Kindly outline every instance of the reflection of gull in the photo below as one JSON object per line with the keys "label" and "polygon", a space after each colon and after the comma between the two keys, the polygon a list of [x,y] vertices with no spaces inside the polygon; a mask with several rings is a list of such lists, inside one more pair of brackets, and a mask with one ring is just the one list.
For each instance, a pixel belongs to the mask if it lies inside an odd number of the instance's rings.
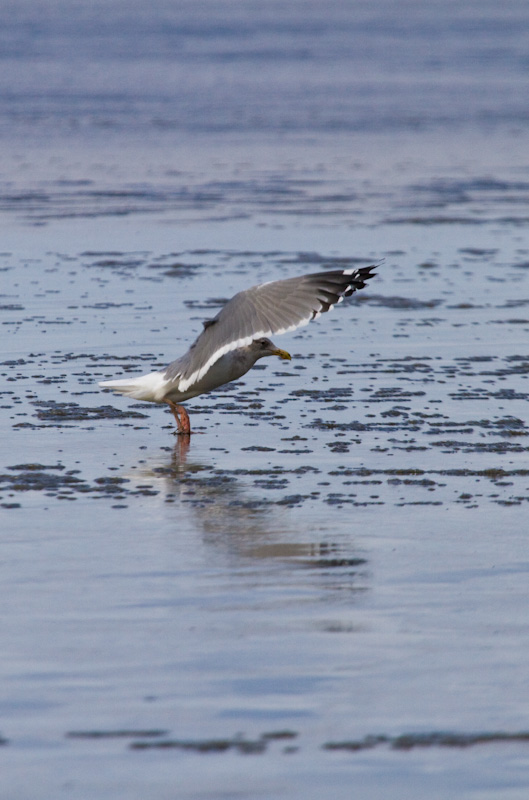
{"label": "reflection of gull", "polygon": [[291,331],[311,321],[357,290],[362,288],[373,275],[374,265],[363,268],[325,272],[261,284],[236,294],[213,319],[204,321],[204,329],[187,353],[161,370],[137,377],[100,382],[102,386],[138,400],[168,404],[174,414],[180,434],[191,434],[188,414],[180,403],[242,377],[261,357],[273,355],[290,360],[290,354],[278,348],[266,337]]}
{"label": "reflection of gull", "polygon": [[[190,457],[191,436],[178,436],[170,459],[157,457],[133,472],[127,473],[127,480],[134,486],[148,487],[155,491],[159,502],[172,504],[177,503],[177,514],[175,520],[180,531],[191,525],[191,531],[201,531],[205,543],[227,553],[235,553],[240,557],[247,555],[259,542],[268,541],[270,536],[284,534],[285,513],[273,504],[250,493],[237,476],[216,469],[213,465]],[[170,505],[166,505],[166,512],[171,520]]]}
{"label": "reflection of gull", "polygon": [[[364,586],[366,575],[366,562],[362,554],[358,553],[353,539],[348,535],[342,543],[334,540],[335,526],[318,525],[316,530],[305,527],[298,514],[293,515],[277,502],[251,490],[239,476],[191,458],[190,436],[179,436],[175,444],[171,458],[158,456],[135,472],[127,474],[127,479],[133,484],[156,491],[157,497],[164,505],[167,524],[181,537],[186,529],[191,531],[190,540],[193,548],[198,547],[196,533],[200,531],[204,545],[215,552],[215,556],[205,555],[205,563],[219,565],[221,558],[233,560],[240,566],[252,562],[283,562],[303,569],[317,572],[326,587],[341,591],[345,588],[356,592]],[[172,502],[177,505],[170,511]]]}

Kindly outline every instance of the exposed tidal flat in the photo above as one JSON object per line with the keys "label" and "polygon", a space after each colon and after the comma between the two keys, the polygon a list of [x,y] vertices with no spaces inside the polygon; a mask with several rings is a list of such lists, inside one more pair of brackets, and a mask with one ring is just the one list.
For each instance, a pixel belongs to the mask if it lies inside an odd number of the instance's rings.
{"label": "exposed tidal flat", "polygon": [[[68,784],[77,795],[114,796],[114,779],[128,796],[168,797],[175,774],[184,798],[217,790],[315,797],[326,785],[345,798],[353,781],[369,796],[382,796],[390,779],[398,797],[435,789],[433,796],[448,797],[455,788],[469,796],[497,780],[508,797],[522,797],[526,756],[526,525],[529,479],[527,456],[527,252],[520,234],[523,220],[499,220],[520,213],[512,186],[500,189],[491,176],[491,190],[479,185],[447,220],[417,222],[422,206],[397,222],[371,211],[365,225],[347,223],[343,207],[329,214],[296,196],[294,214],[283,213],[275,194],[265,212],[247,202],[247,219],[214,219],[223,199],[189,213],[174,207],[143,213],[109,215],[108,201],[72,195],[73,214],[49,213],[56,200],[8,209],[3,213],[8,249],[1,255],[3,350],[1,509],[4,544],[4,687],[2,729],[7,780],[23,792],[25,767],[41,776],[46,791]],[[173,418],[164,408],[102,393],[96,381],[161,366],[186,349],[207,318],[240,287],[327,267],[380,261],[378,275],[366,289],[322,319],[279,340],[293,355],[292,362],[255,367],[241,382],[189,402],[197,432],[189,441],[174,436]]]}
{"label": "exposed tidal flat", "polygon": [[[445,62],[428,60],[428,25],[439,21],[436,3],[406,36],[398,25],[391,35],[413,43],[424,56],[422,75],[405,59],[408,81],[383,91],[379,63],[367,61],[362,80],[382,91],[372,100],[373,126],[357,79],[352,96],[325,70],[318,75],[337,91],[308,96],[329,50],[313,48],[320,28],[274,20],[286,38],[280,47],[264,4],[259,35],[245,17],[220,27],[196,19],[185,30],[188,58],[194,58],[197,87],[230,72],[231,35],[246,46],[247,67],[236,92],[223,82],[224,126],[196,126],[199,92],[180,107],[155,94],[165,70],[149,72],[151,101],[132,84],[119,96],[110,91],[129,74],[116,60],[106,72],[74,72],[75,92],[63,94],[55,71],[40,70],[38,80],[54,85],[39,101],[22,87],[30,61],[20,49],[16,91],[0,101],[3,158],[0,185],[0,500],[3,622],[0,694],[0,756],[5,797],[249,798],[527,798],[529,748],[527,553],[529,348],[528,136],[516,89],[521,84],[523,27],[512,6],[495,28],[490,4],[483,4],[468,62],[458,45],[465,3],[444,33],[457,103],[432,78]],[[369,286],[312,324],[277,339],[293,360],[261,362],[239,382],[188,402],[196,434],[178,438],[168,409],[103,393],[96,382],[161,367],[186,350],[207,320],[238,290],[262,281],[369,262],[380,264]],[[277,53],[311,67],[295,91],[263,94],[264,123],[251,113],[258,96],[250,91],[266,64],[284,89],[293,65]],[[91,25],[75,29],[75,13],[58,40],[80,45],[63,51],[64,62],[108,50]],[[478,93],[480,63],[491,78],[487,36],[497,43],[495,80]],[[336,43],[345,6],[334,3],[323,42]],[[380,20],[366,34],[376,46],[389,35]],[[47,26],[61,4],[54,2],[39,35],[44,59]],[[356,101],[356,127],[338,100],[346,96]],[[143,70],[150,40],[146,35],[134,69]],[[413,97],[426,119],[409,113]],[[88,74],[102,92],[90,94]]]}

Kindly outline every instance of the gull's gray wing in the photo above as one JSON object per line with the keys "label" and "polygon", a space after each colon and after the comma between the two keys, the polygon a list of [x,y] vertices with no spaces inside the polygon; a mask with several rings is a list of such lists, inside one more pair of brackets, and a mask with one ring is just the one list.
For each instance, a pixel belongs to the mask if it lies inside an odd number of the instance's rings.
{"label": "gull's gray wing", "polygon": [[322,272],[261,284],[240,292],[227,302],[215,318],[204,322],[204,329],[186,354],[168,366],[164,374],[165,379],[180,379],[178,389],[183,392],[199,380],[222,355],[243,346],[250,344],[253,340],[291,331],[313,320],[356,291],[363,288],[368,280],[374,276],[375,265],[356,269]]}

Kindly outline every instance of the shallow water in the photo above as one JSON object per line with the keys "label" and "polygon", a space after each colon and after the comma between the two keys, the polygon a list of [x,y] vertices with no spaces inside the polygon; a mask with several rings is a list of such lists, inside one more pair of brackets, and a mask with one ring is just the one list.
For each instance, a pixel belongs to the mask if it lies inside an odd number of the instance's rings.
{"label": "shallow water", "polygon": [[[386,116],[378,94],[372,96],[357,130],[350,108],[339,131],[328,120],[344,89],[312,98],[327,122],[311,127],[307,93],[333,47],[350,80],[352,65],[338,46],[348,6],[335,3],[323,40],[312,27],[277,22],[273,35],[239,12],[229,25],[189,17],[185,43],[197,47],[194,82],[203,87],[229,58],[230,40],[245,31],[248,56],[240,81],[252,88],[264,68],[283,71],[268,83],[261,111],[279,96],[268,131],[236,116],[244,97],[224,83],[226,130],[215,131],[212,108],[198,91],[176,125],[174,107],[153,90],[179,58],[162,51],[151,74],[149,114],[124,65],[112,58],[87,6],[80,4],[65,30],[55,27],[61,4],[52,3],[39,31],[18,17],[20,83],[37,50],[49,67],[39,73],[40,94],[31,100],[18,84],[0,103],[4,158],[0,189],[1,430],[0,485],[3,603],[0,717],[2,776],[10,797],[276,797],[361,797],[526,798],[528,785],[527,602],[528,403],[528,140],[520,95],[473,91],[480,84],[477,44],[495,54],[498,83],[523,72],[523,59],[504,55],[524,38],[522,5],[512,4],[499,21],[488,4],[467,61],[457,25],[444,35],[452,56],[449,74],[427,56],[428,30],[442,23],[437,4],[407,38],[398,27],[392,56],[412,40],[425,59],[402,72],[418,84],[426,66],[468,86],[455,105],[439,100],[423,127],[404,122],[410,97],[418,114],[425,106],[408,83],[390,94],[398,116]],[[334,266],[379,263],[378,276],[359,294],[309,326],[277,340],[294,359],[262,362],[240,382],[187,403],[196,432],[189,442],[177,438],[169,411],[102,392],[96,381],[156,369],[181,354],[224,300],[244,286]],[[52,90],[73,51],[99,80],[72,79],[78,94]],[[383,2],[364,7],[365,47],[386,41]],[[305,58],[311,69],[297,89],[298,106],[277,90]],[[156,46],[125,30],[123,40],[143,42],[133,68],[144,72]],[[148,18],[168,31],[168,6],[157,2]],[[136,107],[105,95],[112,78]],[[200,97],[212,115],[191,130]],[[364,86],[380,81],[379,64],[366,70]],[[491,110],[485,126],[477,124],[473,107]],[[365,131],[370,108],[383,129]],[[154,125],[164,107],[173,124]],[[288,136],[277,118],[294,120]],[[50,62],[51,32],[60,45]],[[277,65],[278,48],[294,56]],[[458,5],[471,19],[474,5]],[[107,25],[115,29],[116,3]],[[18,102],[29,114],[12,114]]]}

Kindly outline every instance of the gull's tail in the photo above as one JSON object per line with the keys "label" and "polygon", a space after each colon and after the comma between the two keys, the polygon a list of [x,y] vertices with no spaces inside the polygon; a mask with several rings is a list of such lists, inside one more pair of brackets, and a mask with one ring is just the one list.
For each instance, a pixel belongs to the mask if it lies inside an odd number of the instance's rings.
{"label": "gull's tail", "polygon": [[154,372],[134,378],[128,378],[99,382],[99,386],[105,388],[137,400],[153,402],[161,402],[163,398],[164,388],[167,382],[162,372]]}

